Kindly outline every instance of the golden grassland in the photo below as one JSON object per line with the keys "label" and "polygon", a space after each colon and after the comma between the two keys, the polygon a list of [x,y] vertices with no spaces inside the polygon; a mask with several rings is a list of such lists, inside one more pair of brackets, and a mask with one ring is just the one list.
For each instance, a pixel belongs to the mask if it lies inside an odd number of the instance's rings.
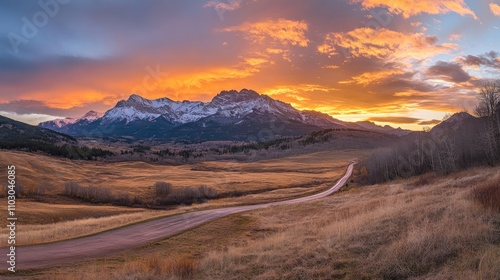
{"label": "golden grassland", "polygon": [[112,258],[88,260],[71,266],[62,266],[36,271],[25,272],[24,276],[38,279],[255,279],[500,279],[500,214],[495,207],[500,203],[484,202],[479,194],[487,188],[497,188],[500,181],[500,168],[483,168],[469,170],[443,177],[427,175],[412,179],[365,187],[348,189],[326,198],[297,205],[279,206],[233,215],[201,226],[173,237],[122,253]]}
{"label": "golden grassland", "polygon": [[86,161],[76,161],[14,151],[0,151],[1,168],[11,164],[17,165],[17,174],[20,183],[27,187],[37,186],[42,183],[52,186],[52,192],[62,192],[65,183],[73,181],[85,186],[104,187],[143,198],[151,196],[153,192],[151,186],[158,181],[165,181],[171,183],[175,187],[196,187],[202,185],[214,188],[220,192],[243,191],[254,191],[310,184],[319,181],[324,182],[336,177],[345,166],[348,161],[363,155],[366,155],[367,151],[346,150],[342,151],[331,150],[281,159],[275,159],[249,163],[227,161],[207,162],[177,166],[155,165],[142,162],[131,162],[109,163]]}
{"label": "golden grassland", "polygon": [[[51,203],[33,201],[28,199],[20,199],[17,204],[17,214],[20,234],[17,239],[18,245],[27,245],[57,241],[84,236],[154,218],[183,212],[236,205],[262,203],[312,194],[330,186],[344,171],[349,161],[366,153],[365,151],[328,151],[280,159],[249,163],[229,162],[207,162],[182,166],[162,166],[137,162],[97,164],[93,162],[75,161],[25,153],[0,151],[0,162],[6,164],[11,162],[17,165],[17,176],[23,185],[35,185],[43,182],[53,186],[45,199]],[[78,182],[83,185],[95,183],[99,186],[146,197],[152,195],[155,191],[150,187],[157,181],[167,181],[173,183],[174,187],[208,185],[220,191],[257,191],[256,193],[235,197],[229,197],[187,206],[179,206],[167,211],[153,211],[140,208],[132,208],[103,205],[90,205],[58,195],[64,183],[70,181]],[[0,228],[0,240],[8,234],[7,228]],[[5,219],[6,212],[0,212],[0,219]],[[6,199],[0,199],[0,203],[4,203]]]}

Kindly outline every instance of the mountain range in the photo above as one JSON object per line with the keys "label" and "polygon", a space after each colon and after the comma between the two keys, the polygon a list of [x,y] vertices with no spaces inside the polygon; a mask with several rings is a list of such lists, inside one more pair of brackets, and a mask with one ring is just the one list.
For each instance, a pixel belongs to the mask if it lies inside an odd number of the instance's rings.
{"label": "mountain range", "polygon": [[351,129],[373,131],[402,136],[411,132],[400,128],[396,129],[389,126],[382,127],[370,122],[363,122],[353,123],[341,121],[330,116],[316,111],[300,111],[288,104],[265,95],[261,95],[252,90],[243,89],[239,92],[235,90],[219,92],[210,102],[188,101],[174,101],[168,98],[149,100],[133,93],[127,100],[119,101],[115,106],[102,115],[92,110],[79,119],[69,118],[40,123],[39,126],[78,137],[122,137],[136,140],[144,139],[179,140],[195,141],[222,140],[261,141],[280,136],[296,136],[324,129]]}

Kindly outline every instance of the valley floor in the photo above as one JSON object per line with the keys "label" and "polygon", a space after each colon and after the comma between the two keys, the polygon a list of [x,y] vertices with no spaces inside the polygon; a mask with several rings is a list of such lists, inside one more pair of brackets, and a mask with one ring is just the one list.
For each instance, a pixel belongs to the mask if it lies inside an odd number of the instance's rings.
{"label": "valley floor", "polygon": [[469,170],[443,177],[424,175],[418,178],[359,188],[351,188],[324,199],[290,206],[279,206],[234,215],[209,223],[167,239],[121,253],[111,258],[87,260],[73,265],[66,265],[39,270],[22,272],[21,276],[37,279],[268,279],[500,279],[500,214],[492,205],[477,199],[477,190],[500,183],[500,168],[484,168]]}

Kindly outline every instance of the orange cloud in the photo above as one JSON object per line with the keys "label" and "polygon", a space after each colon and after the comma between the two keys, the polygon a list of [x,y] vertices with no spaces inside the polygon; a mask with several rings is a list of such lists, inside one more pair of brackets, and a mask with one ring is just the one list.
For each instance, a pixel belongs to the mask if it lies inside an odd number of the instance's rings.
{"label": "orange cloud", "polygon": [[[327,92],[337,90],[337,89],[319,85],[309,84],[300,84],[298,85],[280,86],[265,90],[265,91],[262,93],[270,96],[282,94],[287,94],[291,93],[298,94],[305,92],[319,91],[320,92]],[[309,100],[306,98],[302,99],[305,100]]]}
{"label": "orange cloud", "polygon": [[377,30],[369,28],[359,28],[346,33],[331,33],[326,36],[322,49],[318,48],[318,52],[330,55],[336,50],[335,46],[346,50],[354,57],[361,57],[385,59],[394,59],[397,61],[408,58],[415,59],[426,59],[431,56],[448,52],[457,48],[456,44],[447,44],[437,45],[437,38],[432,36],[427,36],[422,33],[415,33],[407,34],[386,29]]}
{"label": "orange cloud", "polygon": [[[338,54],[338,53],[333,45],[329,42],[325,42],[317,47],[318,52],[323,54],[327,54],[330,58]],[[332,40],[328,37],[327,36],[327,40],[331,41]]]}
{"label": "orange cloud", "polygon": [[442,0],[438,1],[432,0],[421,0],[417,1],[411,0],[351,0],[352,3],[361,3],[365,9],[370,9],[380,7],[387,7],[391,13],[404,15],[402,16],[406,18],[424,13],[431,14],[444,14],[453,12],[465,16],[471,16],[475,19],[478,19],[476,15],[468,6],[465,2],[465,0]]}
{"label": "orange cloud", "polygon": [[363,85],[365,86],[371,84],[375,83],[381,80],[384,80],[390,77],[398,75],[402,75],[406,73],[402,70],[392,69],[388,69],[390,70],[384,70],[380,71],[363,73],[363,74],[356,76],[352,77],[351,80],[343,81],[338,82],[341,84],[351,84],[353,83]]}
{"label": "orange cloud", "polygon": [[252,76],[260,72],[262,68],[273,63],[269,60],[261,57],[249,57],[247,58],[242,58],[242,62],[231,67],[215,67],[197,72],[169,75],[163,78],[156,86],[156,90],[147,96],[155,95],[159,95],[154,97],[163,97],[164,93],[162,92],[174,92],[177,96],[180,92],[183,94],[182,98],[186,98],[186,95],[190,95],[189,97],[197,96],[200,89],[202,88],[205,90],[209,87],[213,87],[215,93],[217,88],[224,88],[224,82],[251,77]]}
{"label": "orange cloud", "polygon": [[403,124],[415,124],[421,122],[421,120],[417,118],[408,117],[400,116],[389,116],[387,117],[371,117],[367,119],[367,121],[380,122],[384,123]]}
{"label": "orange cloud", "polygon": [[298,109],[303,110],[311,109],[311,104],[313,109],[317,109],[309,95],[313,93],[318,93],[323,94],[339,90],[332,87],[314,84],[298,84],[296,85],[277,86],[262,90],[263,95],[264,94],[285,102],[289,102],[293,106]]}
{"label": "orange cloud", "polygon": [[490,3],[489,6],[492,13],[496,16],[500,16],[500,5],[494,3]]}
{"label": "orange cloud", "polygon": [[276,20],[270,20],[252,23],[244,23],[239,26],[228,28],[221,30],[227,32],[243,32],[247,34],[247,38],[255,43],[264,43],[267,39],[285,46],[289,45],[296,46],[307,47],[309,42],[305,34],[308,29],[308,24],[304,21],[296,21],[284,19],[278,19]]}
{"label": "orange cloud", "polygon": [[[56,98],[46,98],[47,95],[46,92],[41,92],[37,94],[32,94],[33,98],[38,99],[45,97],[46,101],[48,105],[55,108],[68,109],[74,107],[82,106],[86,104],[98,101],[104,101],[110,95],[107,93],[99,91],[85,90],[80,90],[78,91],[72,91],[71,95],[68,94],[55,97]],[[79,98],[75,98],[76,95]]]}

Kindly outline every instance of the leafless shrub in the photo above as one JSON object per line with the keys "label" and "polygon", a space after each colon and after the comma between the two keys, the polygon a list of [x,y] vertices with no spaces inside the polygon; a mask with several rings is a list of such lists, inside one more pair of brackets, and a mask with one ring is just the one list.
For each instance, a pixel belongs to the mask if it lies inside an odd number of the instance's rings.
{"label": "leafless shrub", "polygon": [[112,201],[112,195],[111,190],[106,188],[92,187],[85,187],[81,186],[77,183],[73,182],[70,182],[65,185],[64,191],[64,195],[94,203],[104,203]]}
{"label": "leafless shrub", "polygon": [[156,194],[157,197],[162,198],[168,196],[172,191],[172,184],[165,182],[156,182],[154,185],[155,190]]}
{"label": "leafless shrub", "polygon": [[119,193],[114,196],[112,192],[109,188],[95,187],[84,187],[75,182],[70,182],[65,185],[63,193],[66,196],[82,200],[87,202],[94,203],[110,203],[115,205],[126,206],[131,206],[135,204],[140,204],[140,200],[136,197],[131,197],[130,195],[123,193]]}
{"label": "leafless shrub", "polygon": [[47,191],[53,189],[53,186],[45,182],[44,182],[40,184],[41,185],[30,187],[23,187],[21,193],[23,197],[38,199],[40,199],[45,195]]}
{"label": "leafless shrub", "polygon": [[166,196],[157,198],[155,202],[156,204],[161,205],[190,204],[203,202],[209,199],[213,199],[218,197],[218,191],[206,186],[201,186],[199,187],[185,187],[175,188]]}

